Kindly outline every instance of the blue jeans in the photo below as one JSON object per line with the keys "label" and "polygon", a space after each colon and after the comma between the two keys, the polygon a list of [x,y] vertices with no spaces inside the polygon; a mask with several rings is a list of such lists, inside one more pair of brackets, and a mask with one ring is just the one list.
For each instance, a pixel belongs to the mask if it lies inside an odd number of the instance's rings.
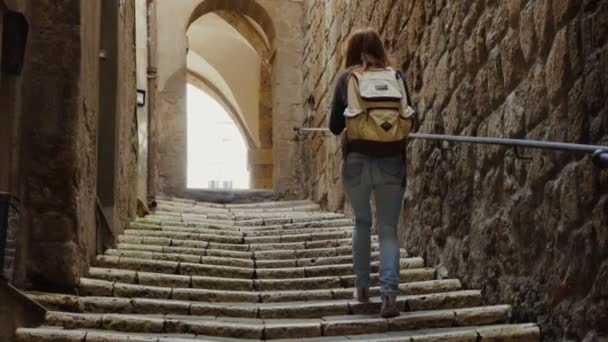
{"label": "blue jeans", "polygon": [[353,265],[356,276],[355,286],[361,288],[370,287],[371,233],[372,220],[370,199],[373,191],[376,201],[376,221],[380,242],[380,288],[383,296],[396,296],[399,292],[400,270],[400,252],[397,231],[405,188],[404,186],[405,166],[401,157],[376,158],[356,153],[349,153],[343,165],[343,181],[346,192],[350,199],[355,215],[355,225],[353,231]]}

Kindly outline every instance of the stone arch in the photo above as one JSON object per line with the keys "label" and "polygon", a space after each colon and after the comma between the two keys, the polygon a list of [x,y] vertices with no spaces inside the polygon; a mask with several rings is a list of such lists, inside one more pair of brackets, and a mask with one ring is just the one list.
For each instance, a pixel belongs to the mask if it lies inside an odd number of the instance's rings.
{"label": "stone arch", "polygon": [[226,11],[239,13],[249,17],[259,24],[271,44],[274,42],[275,36],[275,28],[272,19],[266,10],[254,0],[235,0],[231,1],[221,0],[206,0],[197,6],[192,13],[188,22],[187,27],[190,27],[191,24],[199,18],[206,14],[217,11]]}
{"label": "stone arch", "polygon": [[[266,10],[255,1],[225,1],[207,0],[198,5],[192,13],[188,22],[187,31],[201,17],[212,13],[218,16],[238,32],[256,52],[261,60],[259,80],[257,112],[257,129],[252,140],[250,136],[244,135],[248,141],[254,140],[257,144],[249,144],[248,162],[251,178],[251,188],[273,188],[273,138],[272,91],[272,47],[275,36],[275,29],[272,21]],[[216,97],[225,98],[224,94],[218,91],[214,91]],[[248,128],[239,127],[242,132],[247,132]],[[235,120],[239,126],[245,122],[239,120]],[[228,101],[219,101],[225,105]],[[205,79],[199,75],[198,80]],[[209,87],[217,90],[219,87]],[[238,114],[232,116],[238,118]]]}
{"label": "stone arch", "polygon": [[260,32],[249,20],[246,16],[237,12],[225,10],[217,10],[213,12],[236,29],[246,40],[250,42],[253,47],[262,58],[263,63],[269,63],[271,56],[270,42],[264,32]]}

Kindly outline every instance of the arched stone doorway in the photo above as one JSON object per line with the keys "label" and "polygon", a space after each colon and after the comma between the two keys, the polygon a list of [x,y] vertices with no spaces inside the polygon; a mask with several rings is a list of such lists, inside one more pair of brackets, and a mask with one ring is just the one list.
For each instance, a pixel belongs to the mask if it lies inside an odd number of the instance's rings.
{"label": "arched stone doorway", "polygon": [[221,103],[239,127],[248,144],[248,165],[251,188],[260,189],[272,189],[272,116],[271,47],[266,31],[251,18],[232,10],[219,10],[203,14],[189,25],[187,32],[188,44],[187,66],[189,79],[194,79],[198,85],[204,85],[208,93]]}
{"label": "arched stone doorway", "polygon": [[[194,77],[206,84],[211,84],[224,99],[223,107],[232,107],[233,118],[241,117],[242,131],[248,131],[254,144],[249,153],[249,168],[254,177],[253,188],[271,189],[280,194],[297,193],[302,175],[296,161],[298,146],[292,129],[302,112],[302,57],[304,50],[301,22],[292,18],[303,18],[303,4],[288,1],[280,2],[269,0],[186,0],[173,2],[152,0],[154,35],[151,40],[152,49],[155,53],[149,68],[152,72],[151,100],[150,135],[150,175],[148,182],[150,195],[186,196],[187,157],[186,88],[189,80]],[[195,72],[188,65],[193,58],[189,51],[196,50],[195,42],[189,40],[188,31],[197,25],[197,21],[206,19],[211,16],[228,26],[248,45],[259,59],[259,65],[253,73],[249,70],[248,74],[256,74],[256,105],[245,104],[234,79],[225,72],[217,72],[221,77],[212,77],[207,73]],[[241,56],[233,55],[224,58],[240,63]],[[227,82],[229,91],[224,90],[217,78]],[[222,47],[217,45],[206,45],[206,50]]]}
{"label": "arched stone doorway", "polygon": [[[158,100],[151,105],[156,109],[151,113],[150,170],[150,194],[183,195],[186,189],[187,162],[186,85],[193,79],[213,90],[210,94],[226,108],[250,144],[248,154],[248,166],[251,176],[251,189],[272,189],[274,185],[273,130],[273,96],[272,63],[275,29],[267,11],[255,1],[240,1],[193,0],[176,2],[156,2],[157,33],[163,37],[176,37],[170,42],[159,38],[156,47],[159,73],[156,85]],[[251,49],[257,60],[255,67],[244,68],[239,73],[223,64],[224,60],[235,65],[242,64],[241,56],[229,53],[222,56],[218,50],[229,50],[230,46],[210,44],[200,33],[205,30],[205,26],[216,22],[228,27]],[[172,22],[166,17],[167,13],[172,13]],[[151,69],[155,70],[157,66],[151,65]]]}

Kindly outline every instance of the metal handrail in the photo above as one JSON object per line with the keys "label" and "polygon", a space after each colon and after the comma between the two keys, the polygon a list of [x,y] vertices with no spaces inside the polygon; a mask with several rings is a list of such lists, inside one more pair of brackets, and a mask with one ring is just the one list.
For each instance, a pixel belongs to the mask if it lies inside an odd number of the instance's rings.
{"label": "metal handrail", "polygon": [[[488,137],[461,136],[437,134],[413,133],[409,135],[409,139],[435,140],[434,141],[450,142],[469,143],[495,145],[541,149],[586,153],[592,154],[592,160],[596,166],[603,169],[608,168],[608,146],[567,143],[550,141],[544,141],[521,139],[500,138]],[[299,135],[305,132],[318,132],[325,133],[329,132],[329,128],[315,128],[295,127],[294,131]]]}

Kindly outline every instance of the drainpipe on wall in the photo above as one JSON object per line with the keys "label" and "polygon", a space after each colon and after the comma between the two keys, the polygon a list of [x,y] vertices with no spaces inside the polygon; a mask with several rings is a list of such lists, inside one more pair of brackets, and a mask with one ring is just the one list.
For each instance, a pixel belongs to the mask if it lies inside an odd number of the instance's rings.
{"label": "drainpipe on wall", "polygon": [[157,85],[157,65],[156,56],[157,32],[156,0],[147,0],[147,23],[148,67],[147,71],[148,87],[148,173],[147,177],[148,191],[148,202],[150,202],[151,197],[155,197],[157,192],[156,171],[156,150],[157,150],[155,138],[157,135],[157,122],[156,118],[155,105]]}

